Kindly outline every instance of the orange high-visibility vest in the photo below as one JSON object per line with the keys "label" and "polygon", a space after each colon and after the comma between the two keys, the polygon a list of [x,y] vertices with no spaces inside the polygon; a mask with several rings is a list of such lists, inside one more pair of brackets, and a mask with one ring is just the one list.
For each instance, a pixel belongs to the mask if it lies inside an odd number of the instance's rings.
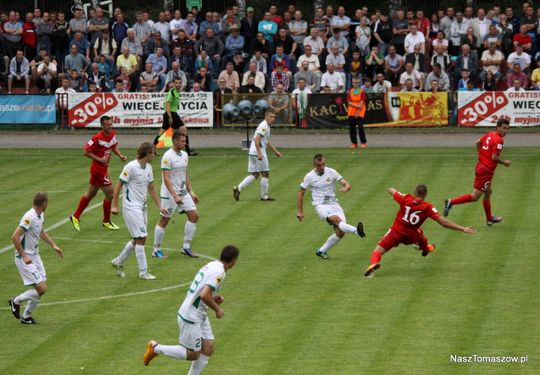
{"label": "orange high-visibility vest", "polygon": [[365,117],[366,105],[366,95],[364,90],[360,89],[357,95],[354,94],[354,88],[351,88],[348,93],[347,100],[348,103],[354,103],[358,105],[364,104],[361,109],[348,105],[348,117],[354,117],[358,116],[361,117]]}

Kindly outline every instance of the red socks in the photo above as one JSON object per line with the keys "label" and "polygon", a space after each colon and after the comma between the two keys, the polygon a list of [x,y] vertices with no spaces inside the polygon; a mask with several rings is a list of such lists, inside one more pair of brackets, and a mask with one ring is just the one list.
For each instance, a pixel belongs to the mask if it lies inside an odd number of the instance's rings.
{"label": "red socks", "polygon": [[77,208],[74,214],[72,215],[77,219],[79,219],[82,214],[87,207],[90,202],[85,196],[82,196],[79,203]]}
{"label": "red socks", "polygon": [[466,194],[459,197],[450,200],[452,205],[457,205],[467,203],[474,201],[474,197],[470,194]]}
{"label": "red socks", "polygon": [[483,205],[487,220],[491,220],[492,216],[490,200],[483,200]]}
{"label": "red socks", "polygon": [[111,220],[111,203],[113,203],[109,200],[104,199],[103,202],[103,222],[105,223],[109,223]]}
{"label": "red socks", "polygon": [[371,256],[370,263],[371,264],[375,264],[380,262],[382,255],[379,251],[375,250],[374,250]]}

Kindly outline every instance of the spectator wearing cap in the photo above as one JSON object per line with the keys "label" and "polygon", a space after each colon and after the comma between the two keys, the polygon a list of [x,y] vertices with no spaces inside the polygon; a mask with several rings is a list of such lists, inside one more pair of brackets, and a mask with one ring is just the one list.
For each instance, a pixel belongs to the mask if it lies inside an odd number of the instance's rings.
{"label": "spectator wearing cap", "polygon": [[349,44],[346,38],[341,35],[340,30],[339,28],[335,28],[331,31],[333,32],[332,36],[328,39],[326,46],[326,50],[330,51],[332,46],[337,43],[339,50],[339,52],[343,54],[343,55],[347,55],[348,53],[349,48]]}
{"label": "spectator wearing cap", "polygon": [[190,11],[190,12],[187,13],[187,18],[181,21],[181,26],[180,28],[184,30],[187,38],[192,39],[190,40],[196,41],[197,39],[198,30],[198,26],[195,21],[195,17],[194,13]]}
{"label": "spectator wearing cap", "polygon": [[258,25],[258,20],[254,16],[254,8],[249,6],[246,10],[246,15],[241,20],[241,34],[246,42],[244,46],[244,51],[249,52],[250,43],[246,43],[255,39],[257,35]]}
{"label": "spectator wearing cap", "polygon": [[231,61],[234,55],[238,52],[242,52],[244,48],[245,42],[244,37],[240,34],[240,30],[238,26],[233,25],[230,30],[230,35],[226,37],[225,44],[225,54],[224,58],[225,62]]}

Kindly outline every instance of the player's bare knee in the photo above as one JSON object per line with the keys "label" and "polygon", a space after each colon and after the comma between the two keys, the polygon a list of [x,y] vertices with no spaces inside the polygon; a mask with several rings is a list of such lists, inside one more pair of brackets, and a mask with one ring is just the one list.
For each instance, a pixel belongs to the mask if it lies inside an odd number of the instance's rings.
{"label": "player's bare knee", "polygon": [[262,177],[267,178],[269,178],[269,172],[261,172]]}
{"label": "player's bare knee", "polygon": [[214,348],[214,342],[213,340],[209,341],[205,340],[206,341],[203,341],[202,351],[201,351],[204,355],[209,356],[210,356],[213,354]]}
{"label": "player's bare knee", "polygon": [[252,174],[253,176],[256,180],[259,176],[259,173],[257,172],[253,173]]}
{"label": "player's bare knee", "polygon": [[189,221],[193,223],[197,223],[199,219],[199,215],[197,211],[189,211],[187,215]]}
{"label": "player's bare knee", "polygon": [[164,229],[167,225],[170,220],[170,217],[166,217],[162,216],[159,221],[158,226],[159,226]]}
{"label": "player's bare knee", "polygon": [[199,351],[194,351],[188,350],[187,352],[186,359],[190,361],[194,361],[198,359],[200,356],[201,352]]}
{"label": "player's bare knee", "polygon": [[36,285],[35,284],[35,288],[39,296],[40,296],[44,295],[47,291],[47,285],[43,282]]}
{"label": "player's bare knee", "polygon": [[335,232],[336,236],[340,237],[338,238],[343,238],[345,236],[345,232],[344,232],[336,226],[337,227],[334,227]]}

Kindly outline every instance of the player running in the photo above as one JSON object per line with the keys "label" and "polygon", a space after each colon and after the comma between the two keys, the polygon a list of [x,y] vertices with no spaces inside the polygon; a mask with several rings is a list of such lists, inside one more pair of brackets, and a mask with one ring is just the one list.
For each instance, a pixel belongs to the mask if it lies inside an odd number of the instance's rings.
{"label": "player running", "polygon": [[351,185],[335,170],[326,166],[323,154],[315,154],[313,163],[315,168],[306,175],[300,186],[297,197],[297,217],[300,222],[304,219],[303,206],[304,194],[309,187],[312,194],[312,204],[320,218],[327,221],[331,225],[333,225],[335,234],[331,235],[323,245],[316,251],[316,255],[324,259],[329,259],[328,250],[336,244],[347,233],[357,234],[361,237],[366,237],[363,229],[363,225],[360,221],[356,227],[347,224],[343,209],[339,204],[335,194],[335,185],[338,181],[341,185],[340,192],[345,193],[351,189]]}
{"label": "player running", "polygon": [[191,242],[194,236],[199,217],[195,203],[199,203],[199,197],[193,192],[187,170],[189,157],[184,150],[186,145],[187,139],[182,130],[178,129],[173,133],[172,138],[173,146],[163,156],[161,162],[162,175],[161,196],[161,206],[164,210],[162,212],[161,217],[155,228],[154,246],[153,257],[163,258],[165,256],[162,250],[162,245],[166,227],[171,217],[175,211],[186,214],[187,218],[184,229],[184,237],[182,250],[185,255],[192,257],[199,257],[192,251]]}
{"label": "player running", "polygon": [[[45,268],[39,253],[39,241],[42,239],[53,248],[62,259],[64,255],[62,251],[43,228],[44,221],[45,217],[44,213],[48,206],[48,195],[44,192],[39,192],[34,195],[32,208],[24,214],[18,226],[15,230],[11,238],[15,248],[15,262],[24,284],[28,289],[16,297],[9,300],[9,304],[11,312],[15,318],[20,319],[21,323],[26,324],[38,324],[32,317],[32,312],[40,302],[40,298],[44,295],[47,290]],[[28,304],[21,317],[20,312],[20,304],[28,300]]]}
{"label": "player running", "polygon": [[148,342],[143,358],[146,367],[152,359],[161,354],[180,360],[193,361],[188,375],[198,375],[204,370],[214,349],[214,338],[210,322],[207,315],[208,307],[214,310],[216,318],[220,319],[224,316],[224,312],[220,305],[224,302],[224,298],[218,294],[226,276],[226,271],[230,269],[237,263],[239,252],[237,247],[229,245],[222,249],[219,260],[213,261],[207,264],[198,271],[188,290],[186,297],[179,309],[177,319],[180,330],[179,339],[180,345],[162,345],[153,340]]}
{"label": "player running", "polygon": [[265,114],[265,119],[258,126],[253,137],[249,150],[248,171],[249,175],[237,186],[233,186],[233,195],[235,200],[238,201],[240,196],[240,192],[259,177],[259,173],[262,175],[260,183],[261,193],[261,201],[274,201],[274,198],[269,197],[268,193],[269,189],[269,164],[266,151],[267,147],[273,151],[278,158],[282,157],[282,155],[269,140],[270,136],[270,126],[275,122],[276,116],[275,111],[267,110]]}
{"label": "player running", "polygon": [[427,239],[420,228],[426,219],[430,218],[434,220],[442,226],[446,228],[470,234],[477,233],[474,228],[461,226],[441,217],[440,213],[434,208],[432,204],[424,200],[427,195],[427,187],[421,184],[417,186],[413,197],[409,194],[405,195],[393,188],[389,188],[388,192],[400,206],[399,210],[392,226],[380,241],[371,256],[370,264],[363,275],[369,277],[373,276],[373,272],[379,268],[382,255],[401,244],[412,245],[410,244],[418,245],[422,252],[422,256],[426,256],[435,250],[435,244],[429,244]]}
{"label": "player running", "polygon": [[157,278],[148,272],[147,261],[145,253],[145,243],[147,235],[147,197],[148,192],[156,205],[161,211],[159,198],[153,183],[153,172],[150,162],[154,159],[155,155],[154,146],[148,142],[142,143],[137,152],[137,159],[130,162],[123,168],[114,191],[111,213],[118,214],[118,205],[120,190],[122,189],[123,193],[122,210],[125,223],[132,238],[125,246],[121,253],[117,257],[110,262],[117,271],[118,276],[125,277],[123,269],[123,264],[133,251],[135,252],[139,268],[139,278],[149,280]]}
{"label": "player running", "polygon": [[491,184],[497,164],[501,164],[508,168],[511,164],[511,161],[501,159],[501,154],[503,147],[504,139],[510,128],[509,120],[505,119],[499,119],[496,126],[496,130],[488,133],[482,137],[475,143],[478,151],[478,160],[475,171],[475,177],[472,194],[466,194],[456,198],[445,200],[444,216],[447,217],[453,205],[463,204],[476,201],[484,194],[483,206],[486,217],[486,224],[490,226],[503,220],[503,216],[496,216],[492,214],[491,208],[490,197],[492,193]]}
{"label": "player running", "polygon": [[103,221],[102,226],[109,230],[119,230],[118,226],[111,222],[111,203],[113,196],[113,189],[111,180],[108,174],[108,167],[112,152],[125,162],[126,158],[119,150],[115,132],[113,129],[112,119],[107,116],[100,117],[101,131],[93,137],[85,146],[84,151],[84,155],[92,160],[90,171],[91,176],[89,186],[87,192],[82,196],[75,212],[69,218],[75,230],[80,231],[80,217],[91,201],[96,195],[98,190],[102,190],[105,195],[103,202]]}

